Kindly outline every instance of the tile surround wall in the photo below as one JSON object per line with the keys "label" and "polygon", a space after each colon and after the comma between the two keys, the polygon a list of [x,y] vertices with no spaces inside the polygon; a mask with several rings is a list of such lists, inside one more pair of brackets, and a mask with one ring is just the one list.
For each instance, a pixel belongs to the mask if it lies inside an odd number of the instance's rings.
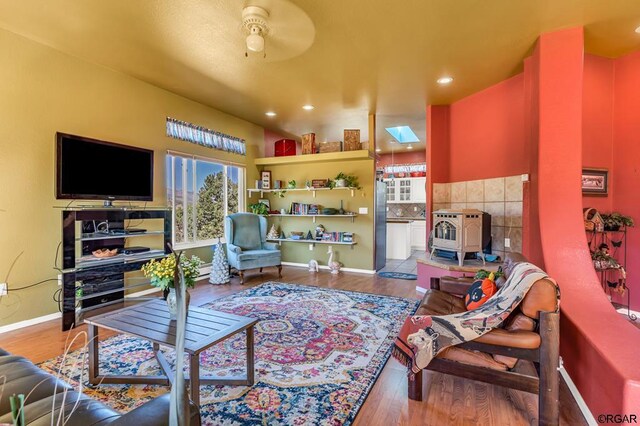
{"label": "tile surround wall", "polygon": [[389,203],[387,206],[387,218],[425,219],[426,203],[421,203],[393,204]]}
{"label": "tile surround wall", "polygon": [[[448,208],[457,209],[470,208],[488,212],[491,216],[491,230],[493,241],[492,248],[494,253],[504,258],[505,252],[522,252],[523,185],[521,175],[506,177],[460,182],[433,184],[433,211]],[[511,248],[504,248],[504,238],[510,238]]]}

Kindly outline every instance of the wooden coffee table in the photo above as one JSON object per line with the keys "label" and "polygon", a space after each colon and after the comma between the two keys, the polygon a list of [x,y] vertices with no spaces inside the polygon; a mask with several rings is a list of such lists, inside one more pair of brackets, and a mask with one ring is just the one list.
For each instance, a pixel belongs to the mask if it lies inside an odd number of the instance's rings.
{"label": "wooden coffee table", "polygon": [[[176,322],[169,319],[169,312],[165,301],[159,299],[139,304],[85,319],[88,326],[89,348],[89,383],[94,384],[152,384],[170,386],[173,381],[173,371],[164,355],[159,349],[161,345],[175,348]],[[194,307],[189,307],[186,325],[185,342],[185,352],[189,355],[190,373],[188,378],[190,386],[191,398],[195,404],[199,405],[201,384],[243,385],[251,387],[254,383],[254,326],[259,320],[222,312]],[[98,329],[100,327],[139,337],[152,342],[154,355],[164,375],[158,376],[122,375],[108,375],[99,373]],[[214,376],[200,376],[200,353],[218,343],[242,331],[246,331],[247,376],[222,377]]]}

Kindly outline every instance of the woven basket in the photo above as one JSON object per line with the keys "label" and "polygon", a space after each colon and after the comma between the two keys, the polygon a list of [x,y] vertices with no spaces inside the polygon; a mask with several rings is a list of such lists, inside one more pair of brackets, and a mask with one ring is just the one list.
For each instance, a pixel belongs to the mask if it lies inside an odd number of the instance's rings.
{"label": "woven basket", "polygon": [[584,210],[583,208],[585,230],[590,231],[594,231],[596,226],[595,222],[592,220],[594,216],[598,213],[596,209],[594,208],[585,208]]}

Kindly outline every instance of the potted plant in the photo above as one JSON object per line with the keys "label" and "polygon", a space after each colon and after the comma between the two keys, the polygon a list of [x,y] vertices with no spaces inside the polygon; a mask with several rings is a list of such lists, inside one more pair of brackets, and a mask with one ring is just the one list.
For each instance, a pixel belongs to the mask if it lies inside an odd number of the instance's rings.
{"label": "potted plant", "polygon": [[333,180],[329,180],[329,188],[342,188],[346,187],[351,188],[361,189],[360,185],[359,187],[358,177],[354,175],[350,175],[339,172]]}
{"label": "potted plant", "polygon": [[601,270],[605,269],[618,268],[619,265],[615,258],[614,258],[605,252],[601,250],[597,250],[594,252],[592,252],[591,256],[596,270]]}
{"label": "potted plant", "polygon": [[[173,253],[160,260],[153,259],[142,266],[141,270],[144,276],[150,279],[150,284],[162,290],[166,297],[171,319],[175,319],[177,310],[174,278],[176,266],[176,255]],[[193,288],[200,273],[199,269],[203,262],[196,255],[189,258],[180,255],[180,263],[184,276],[184,281],[186,288]],[[189,300],[189,296],[187,291],[187,307]]]}
{"label": "potted plant", "polygon": [[634,227],[634,220],[630,216],[626,216],[616,212],[614,212],[610,214],[602,214],[601,216],[604,222],[604,229],[608,231],[618,231],[622,227]]}
{"label": "potted plant", "polygon": [[295,189],[296,187],[296,182],[295,180],[291,180],[289,181],[288,182],[288,189]]}
{"label": "potted plant", "polygon": [[252,213],[260,215],[267,216],[269,212],[269,207],[265,204],[261,202],[257,202],[259,203],[255,203],[248,206]]}

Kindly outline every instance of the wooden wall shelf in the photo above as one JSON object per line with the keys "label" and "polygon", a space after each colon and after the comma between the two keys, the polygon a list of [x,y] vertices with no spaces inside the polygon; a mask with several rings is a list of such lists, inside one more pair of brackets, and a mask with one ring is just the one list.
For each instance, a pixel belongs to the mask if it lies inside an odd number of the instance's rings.
{"label": "wooden wall shelf", "polygon": [[333,241],[315,240],[299,239],[301,240],[287,239],[267,239],[268,242],[275,242],[279,244],[279,245],[283,242],[301,243],[305,243],[315,247],[316,244],[331,245],[338,245],[351,246],[352,250],[357,243],[358,242],[337,242]]}
{"label": "wooden wall shelf", "polygon": [[336,187],[332,189],[330,188],[297,188],[289,189],[285,188],[279,189],[263,189],[251,188],[247,189],[248,195],[251,196],[255,193],[260,193],[260,196],[263,197],[265,193],[288,192],[302,191],[307,192],[311,192],[314,198],[316,195],[316,191],[328,191],[343,190],[347,190],[351,191],[351,196],[353,197],[357,188],[347,187]]}
{"label": "wooden wall shelf", "polygon": [[359,160],[372,159],[373,158],[368,150],[358,150],[354,151],[347,151],[326,153],[276,157],[255,158],[255,165],[260,166],[282,165],[295,164],[315,163],[328,162],[351,161]]}
{"label": "wooden wall shelf", "polygon": [[355,214],[334,214],[336,215],[320,214],[315,215],[309,214],[272,214],[267,217],[273,218],[292,217],[313,217],[313,223],[316,223],[316,217],[329,218],[351,218],[352,223],[355,220],[353,219],[359,215]]}

